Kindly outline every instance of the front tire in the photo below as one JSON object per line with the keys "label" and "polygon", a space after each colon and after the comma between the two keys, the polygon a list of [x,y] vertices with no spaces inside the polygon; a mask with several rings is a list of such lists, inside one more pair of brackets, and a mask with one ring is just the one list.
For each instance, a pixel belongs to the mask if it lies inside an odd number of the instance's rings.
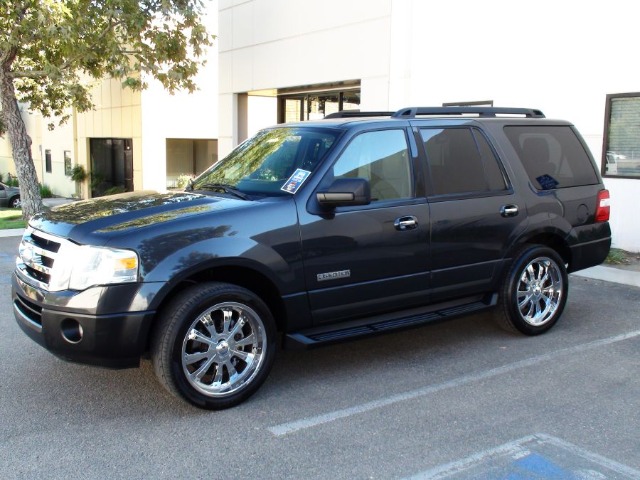
{"label": "front tire", "polygon": [[497,313],[498,322],[508,330],[516,331],[529,335],[536,335],[544,333],[553,327],[563,312],[566,303],[568,292],[568,278],[566,268],[563,260],[553,249],[539,245],[528,245],[517,253],[502,286]]}
{"label": "front tire", "polygon": [[276,342],[275,323],[269,310],[262,300],[249,290],[231,284],[211,282],[194,286],[180,293],[162,312],[161,319],[152,336],[151,349],[152,361],[156,375],[162,384],[172,393],[201,408],[216,410],[232,407],[240,403],[257,391],[269,374],[275,355]]}
{"label": "front tire", "polygon": [[16,209],[21,208],[21,199],[19,195],[12,197],[9,202],[9,208],[13,208]]}

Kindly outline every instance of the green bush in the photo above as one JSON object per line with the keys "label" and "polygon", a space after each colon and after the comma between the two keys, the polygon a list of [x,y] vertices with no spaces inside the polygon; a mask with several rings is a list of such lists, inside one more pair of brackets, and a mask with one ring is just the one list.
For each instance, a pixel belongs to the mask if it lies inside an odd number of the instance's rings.
{"label": "green bush", "polygon": [[4,183],[9,186],[15,187],[19,187],[19,183],[17,177],[12,175],[11,173],[7,173],[7,179]]}
{"label": "green bush", "polygon": [[83,166],[81,165],[76,165],[72,170],[71,175],[71,179],[76,182],[83,182],[87,177],[88,176]]}
{"label": "green bush", "polygon": [[41,184],[40,187],[40,193],[42,198],[51,198],[54,196],[52,191],[50,187],[49,186],[45,184]]}
{"label": "green bush", "polygon": [[124,187],[120,186],[113,186],[104,191],[104,195],[112,195],[116,194],[123,193],[126,191]]}
{"label": "green bush", "polygon": [[182,175],[179,175],[176,181],[176,187],[180,189],[184,189],[189,183],[193,176],[185,174],[180,174]]}

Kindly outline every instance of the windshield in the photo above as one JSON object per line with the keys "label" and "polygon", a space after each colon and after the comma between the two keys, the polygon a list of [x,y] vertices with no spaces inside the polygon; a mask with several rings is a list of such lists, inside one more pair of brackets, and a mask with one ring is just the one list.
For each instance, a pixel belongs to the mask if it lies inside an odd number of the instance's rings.
{"label": "windshield", "polygon": [[281,127],[261,131],[253,137],[242,143],[226,157],[212,166],[194,180],[192,186],[193,190],[205,190],[222,191],[228,193],[232,190],[251,195],[284,195],[295,193],[299,187],[317,167],[336,140],[338,132],[323,128]]}

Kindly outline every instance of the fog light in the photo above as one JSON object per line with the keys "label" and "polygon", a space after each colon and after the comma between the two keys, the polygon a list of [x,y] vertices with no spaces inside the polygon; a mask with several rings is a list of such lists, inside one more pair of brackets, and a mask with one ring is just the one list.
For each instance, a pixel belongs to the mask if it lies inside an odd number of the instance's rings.
{"label": "fog light", "polygon": [[64,339],[70,343],[75,344],[79,343],[83,337],[83,331],[82,327],[79,322],[71,318],[67,318],[61,322],[61,332]]}

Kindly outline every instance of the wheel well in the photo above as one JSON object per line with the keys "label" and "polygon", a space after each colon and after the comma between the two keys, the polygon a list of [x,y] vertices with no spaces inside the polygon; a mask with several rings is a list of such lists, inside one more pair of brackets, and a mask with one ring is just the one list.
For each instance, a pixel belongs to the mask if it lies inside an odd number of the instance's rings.
{"label": "wheel well", "polygon": [[280,293],[274,284],[265,276],[255,270],[249,268],[233,266],[223,266],[209,269],[196,273],[191,276],[181,280],[164,298],[156,311],[161,311],[166,304],[178,293],[195,284],[214,281],[232,284],[248,289],[262,299],[270,310],[274,318],[278,330],[283,330],[286,322],[286,311]]}
{"label": "wheel well", "polygon": [[543,245],[555,250],[560,256],[566,264],[571,264],[571,252],[565,241],[557,235],[550,233],[542,233],[544,234],[539,234],[526,239],[526,241],[522,243]]}

